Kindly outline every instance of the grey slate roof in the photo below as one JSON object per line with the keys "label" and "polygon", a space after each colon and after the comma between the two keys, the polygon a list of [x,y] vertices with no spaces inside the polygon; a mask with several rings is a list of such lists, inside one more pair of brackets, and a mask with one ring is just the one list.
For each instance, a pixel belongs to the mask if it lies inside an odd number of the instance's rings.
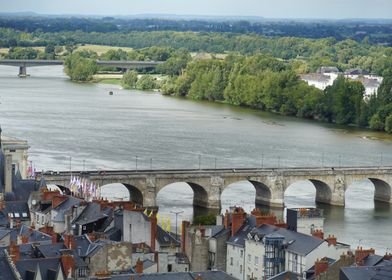
{"label": "grey slate roof", "polygon": [[244,247],[245,245],[245,240],[247,237],[248,233],[252,231],[254,228],[256,224],[256,222],[254,216],[248,216],[245,223],[244,224],[238,231],[238,232],[227,241],[227,243],[232,245]]}
{"label": "grey slate roof", "polygon": [[1,240],[9,234],[10,234],[11,231],[9,230],[4,229],[0,229],[0,240]]}
{"label": "grey slate roof", "polygon": [[278,234],[284,237],[287,245],[287,251],[306,256],[316,248],[326,241],[312,236],[285,229],[270,225],[264,224],[259,227],[254,229],[251,233],[253,235],[258,234],[261,241],[264,236],[274,233],[274,234]]}
{"label": "grey slate roof", "polygon": [[116,241],[120,241],[122,240],[122,236],[121,231],[120,229],[116,228],[113,227],[106,231],[105,230],[105,234],[109,240]]}
{"label": "grey slate roof", "polygon": [[170,234],[164,230],[158,225],[157,226],[157,236],[156,238],[160,246],[180,246],[180,242],[177,240]]}
{"label": "grey slate roof", "polygon": [[366,256],[363,260],[363,266],[374,266],[381,262],[381,260],[382,262],[384,257],[379,255],[369,254],[371,255]]}
{"label": "grey slate roof", "polygon": [[67,212],[74,206],[78,206],[82,201],[83,200],[70,196],[68,196],[67,200],[66,200],[62,203],[56,207],[54,209],[58,212],[56,216],[54,218],[53,216],[53,221],[58,222],[64,222],[65,220],[64,216],[66,212]]}
{"label": "grey slate roof", "polygon": [[[133,274],[135,275],[126,274],[128,275],[114,275],[109,279],[118,280],[129,280],[132,275],[134,279],[135,280],[194,280],[200,275],[203,280],[233,280],[237,279],[221,271],[206,271],[204,272],[188,272],[166,273],[161,273],[145,274],[139,275]],[[96,280],[98,279],[92,276],[91,280]]]}
{"label": "grey slate roof", "polygon": [[27,202],[23,201],[6,201],[5,203],[5,207],[3,211],[5,215],[5,216],[12,215],[12,218],[20,219],[22,221],[30,220],[30,213],[29,208]]}
{"label": "grey slate roof", "polygon": [[44,259],[38,259],[20,260],[16,262],[16,266],[23,280],[27,279],[28,275],[31,276],[31,275],[32,274],[28,272],[34,272],[34,275],[37,271],[39,268],[43,279],[47,279],[55,273],[57,273],[57,272],[61,265],[60,258],[46,258]]}
{"label": "grey slate roof", "polygon": [[268,280],[298,280],[298,275],[292,272],[288,271],[285,271],[281,273],[276,275],[271,278],[268,278]]}
{"label": "grey slate roof", "polygon": [[9,264],[7,259],[2,252],[0,255],[0,280],[15,280],[18,278],[15,278],[12,270]]}
{"label": "grey slate roof", "polygon": [[29,243],[36,242],[51,242],[52,237],[51,236],[41,232],[37,230],[35,230],[24,225],[22,225],[19,231],[19,235],[28,237],[28,241]]}
{"label": "grey slate roof", "polygon": [[83,225],[91,223],[107,217],[101,210],[100,205],[96,203],[89,203],[83,210],[80,214],[80,215],[75,218],[73,222],[74,223],[79,225]]}
{"label": "grey slate roof", "polygon": [[61,256],[60,251],[61,250],[66,249],[64,243],[58,243],[54,244],[43,244],[38,247],[38,249],[44,258],[48,258],[59,257]]}

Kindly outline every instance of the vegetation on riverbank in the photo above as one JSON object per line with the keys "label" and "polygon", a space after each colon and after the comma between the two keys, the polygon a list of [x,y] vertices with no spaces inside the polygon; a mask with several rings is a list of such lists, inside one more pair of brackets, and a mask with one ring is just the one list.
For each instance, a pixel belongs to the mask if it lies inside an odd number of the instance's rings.
{"label": "vegetation on riverbank", "polygon": [[[392,48],[375,44],[377,36],[358,38],[339,36],[317,39],[311,39],[292,37],[265,37],[255,34],[236,32],[216,32],[140,31],[119,32],[115,31],[90,32],[55,30],[27,32],[6,28],[0,28],[0,46],[10,47],[5,58],[43,59],[64,58],[66,72],[73,81],[93,81],[95,74],[100,71],[118,71],[118,69],[98,67],[95,60],[116,60],[165,61],[155,69],[126,72],[120,84],[125,88],[146,90],[161,89],[163,94],[188,97],[193,99],[214,101],[249,107],[281,114],[347,125],[354,125],[392,133]],[[352,68],[359,68],[385,77],[377,96],[364,100],[364,87],[359,83],[339,77],[325,92],[309,86],[299,79],[299,74],[311,72],[322,66],[336,66],[342,71]],[[91,48],[82,44],[108,44],[128,47],[128,49],[115,49],[111,47]],[[162,81],[152,75],[157,73],[170,76]],[[190,52],[207,52],[211,55],[191,56]],[[45,49],[36,49],[38,45]],[[120,83],[108,80],[108,83]],[[217,53],[224,54],[219,56],[213,55]]]}

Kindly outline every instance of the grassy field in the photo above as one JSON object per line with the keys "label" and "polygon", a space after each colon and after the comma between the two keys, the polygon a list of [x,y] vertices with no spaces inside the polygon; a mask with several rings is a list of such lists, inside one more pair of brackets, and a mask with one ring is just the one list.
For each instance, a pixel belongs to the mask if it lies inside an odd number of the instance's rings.
{"label": "grassy field", "polygon": [[121,85],[121,80],[119,79],[100,79],[102,80],[97,80],[98,83],[106,84],[115,85]]}

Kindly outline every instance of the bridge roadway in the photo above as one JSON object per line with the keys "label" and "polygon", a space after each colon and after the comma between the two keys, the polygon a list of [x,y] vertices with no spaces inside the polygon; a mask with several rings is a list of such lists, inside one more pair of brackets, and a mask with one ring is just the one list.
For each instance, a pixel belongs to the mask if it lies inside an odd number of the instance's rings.
{"label": "bridge roadway", "polygon": [[[98,185],[102,186],[114,183],[121,183],[128,189],[132,201],[147,206],[156,206],[156,197],[160,190],[173,183],[184,182],[190,186],[194,193],[194,206],[212,209],[221,209],[221,195],[225,188],[234,183],[242,181],[249,181],[256,189],[256,205],[265,205],[273,207],[284,207],[284,193],[289,186],[296,182],[308,180],[316,187],[316,202],[339,206],[345,206],[345,192],[349,186],[355,187],[355,182],[368,179],[374,184],[375,190],[374,200],[392,204],[391,192],[392,180],[392,167],[353,167],[331,168],[290,168],[238,169],[162,170],[151,170],[87,171],[83,172],[77,171],[72,172],[72,175],[84,177]],[[71,172],[47,172],[42,174],[37,172],[37,181],[43,175],[47,184],[54,184],[65,187],[70,183]]]}
{"label": "bridge roadway", "polygon": [[[54,65],[64,65],[64,60],[40,60],[18,59],[4,59],[0,61],[0,65],[14,66],[19,67],[19,77],[27,77],[27,67],[49,66]],[[96,60],[96,64],[99,66],[114,67],[124,69],[129,69],[150,68],[154,68],[160,64],[165,63],[161,61],[104,61]]]}

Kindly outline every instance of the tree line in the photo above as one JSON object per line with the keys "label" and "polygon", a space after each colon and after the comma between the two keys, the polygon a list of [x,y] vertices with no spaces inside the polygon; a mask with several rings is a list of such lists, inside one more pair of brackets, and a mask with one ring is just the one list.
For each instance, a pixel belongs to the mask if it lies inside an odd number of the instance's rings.
{"label": "tree line", "polygon": [[235,105],[244,106],[285,115],[317,120],[344,125],[354,125],[392,133],[392,72],[386,75],[377,95],[364,99],[365,87],[359,82],[348,79],[343,76],[338,77],[333,84],[323,91],[307,85],[307,83],[301,80],[290,63],[265,55],[255,55],[253,56],[229,56],[224,60],[213,59],[189,62],[181,75],[171,77],[161,88],[163,94],[188,97],[194,99],[224,102]]}
{"label": "tree line", "polygon": [[314,20],[310,21],[289,20],[271,20],[259,18],[229,18],[231,17],[210,19],[180,18],[129,18],[107,17],[93,18],[95,17],[49,17],[39,16],[29,17],[11,16],[13,17],[2,16],[0,19],[0,26],[7,28],[11,28],[22,31],[39,33],[72,32],[78,31],[104,33],[142,31],[209,32],[247,34],[251,33],[265,36],[284,37],[292,37],[311,38],[316,39],[330,37],[339,40],[352,39],[357,41],[361,41],[367,37],[372,44],[382,43],[391,45],[392,41],[392,32],[391,21],[371,21],[367,20],[343,21]]}
{"label": "tree line", "polygon": [[13,29],[0,28],[0,47],[12,47],[10,48],[41,46],[56,46],[71,49],[78,44],[87,44],[110,45],[120,47],[130,47],[136,49],[148,48],[152,46],[159,46],[163,48],[184,49],[189,52],[230,53],[251,55],[260,54],[266,54],[280,59],[296,61],[297,70],[304,73],[314,71],[321,66],[335,66],[342,70],[353,68],[360,68],[379,75],[386,69],[392,65],[392,48],[379,45],[371,44],[367,37],[360,41],[350,39],[340,40],[333,38],[312,39],[289,37],[266,37],[255,34],[221,33],[160,31],[141,32],[137,31],[125,32],[86,32],[82,31],[46,33],[42,32],[24,32]]}

